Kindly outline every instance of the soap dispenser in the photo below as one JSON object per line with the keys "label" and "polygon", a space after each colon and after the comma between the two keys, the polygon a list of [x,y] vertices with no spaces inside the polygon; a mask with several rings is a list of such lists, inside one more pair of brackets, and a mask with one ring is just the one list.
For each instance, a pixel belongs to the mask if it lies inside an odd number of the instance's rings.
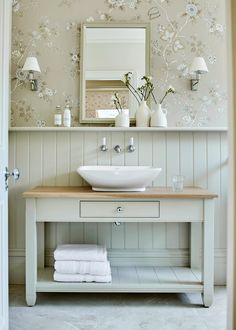
{"label": "soap dispenser", "polygon": [[69,104],[67,104],[64,110],[63,119],[63,123],[64,127],[71,127],[71,112]]}

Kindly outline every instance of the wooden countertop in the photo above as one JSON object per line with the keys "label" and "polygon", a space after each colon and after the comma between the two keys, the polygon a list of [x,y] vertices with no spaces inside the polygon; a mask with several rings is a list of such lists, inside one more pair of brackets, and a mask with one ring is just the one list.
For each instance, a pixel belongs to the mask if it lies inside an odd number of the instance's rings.
{"label": "wooden countertop", "polygon": [[210,199],[218,197],[218,195],[214,193],[208,191],[197,187],[185,187],[182,192],[173,192],[172,187],[158,187],[148,188],[143,192],[97,192],[92,190],[91,187],[85,186],[81,187],[57,186],[38,186],[29,191],[23,193],[23,198],[77,198],[81,199],[85,198],[94,199],[112,199],[116,198],[120,199],[124,198],[133,199],[167,198],[174,199]]}

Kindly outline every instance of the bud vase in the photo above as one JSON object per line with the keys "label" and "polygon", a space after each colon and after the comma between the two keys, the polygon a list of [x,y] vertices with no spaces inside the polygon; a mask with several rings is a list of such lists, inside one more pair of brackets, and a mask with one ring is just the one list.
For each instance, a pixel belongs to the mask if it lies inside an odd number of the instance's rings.
{"label": "bud vase", "polygon": [[158,104],[158,108],[153,111],[152,110],[151,117],[151,127],[167,127],[167,111],[166,109],[162,109],[162,105],[160,104]]}
{"label": "bud vase", "polygon": [[146,101],[143,100],[139,106],[136,112],[136,126],[139,127],[149,127],[150,121],[150,110],[146,102]]}
{"label": "bud vase", "polygon": [[121,111],[115,118],[115,127],[129,127],[130,122],[129,118],[129,114],[127,112],[123,111]]}

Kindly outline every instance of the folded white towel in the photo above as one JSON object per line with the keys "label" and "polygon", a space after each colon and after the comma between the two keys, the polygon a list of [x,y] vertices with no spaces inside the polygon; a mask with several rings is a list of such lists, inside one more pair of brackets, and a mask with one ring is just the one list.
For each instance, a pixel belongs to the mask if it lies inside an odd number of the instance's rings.
{"label": "folded white towel", "polygon": [[62,274],[55,271],[54,274],[54,280],[60,282],[98,282],[102,283],[111,282],[111,275],[101,276],[97,275],[91,275],[87,274],[83,275],[79,274]]}
{"label": "folded white towel", "polygon": [[109,261],[100,262],[92,261],[57,261],[53,264],[55,269],[58,273],[67,274],[77,274],[84,275],[82,274],[98,275],[102,276],[103,275],[110,275],[111,273],[110,265]]}
{"label": "folded white towel", "polygon": [[58,260],[74,261],[72,260],[79,261],[107,261],[107,251],[105,247],[104,246],[87,244],[70,244],[66,245],[62,245],[58,246],[54,252],[54,256],[55,260],[60,261]]}

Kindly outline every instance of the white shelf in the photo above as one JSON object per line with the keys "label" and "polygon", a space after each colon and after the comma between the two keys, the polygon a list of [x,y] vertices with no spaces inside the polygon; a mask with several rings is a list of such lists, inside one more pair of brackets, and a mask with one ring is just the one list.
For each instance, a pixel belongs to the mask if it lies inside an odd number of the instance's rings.
{"label": "white shelf", "polygon": [[184,267],[142,267],[138,266],[136,267],[112,267],[112,283],[81,283],[55,282],[53,279],[53,268],[46,268],[38,270],[38,279],[36,287],[36,292],[177,292],[203,292],[203,286],[201,280],[201,274],[199,271]]}
{"label": "white shelf", "polygon": [[11,132],[36,132],[40,131],[61,132],[87,132],[91,131],[92,132],[96,131],[111,132],[173,132],[179,131],[182,132],[215,132],[228,131],[228,127],[169,127],[165,128],[155,127],[131,127],[125,128],[121,127],[93,126],[82,126],[78,127],[69,127],[71,128],[63,127],[10,127],[9,130]]}

